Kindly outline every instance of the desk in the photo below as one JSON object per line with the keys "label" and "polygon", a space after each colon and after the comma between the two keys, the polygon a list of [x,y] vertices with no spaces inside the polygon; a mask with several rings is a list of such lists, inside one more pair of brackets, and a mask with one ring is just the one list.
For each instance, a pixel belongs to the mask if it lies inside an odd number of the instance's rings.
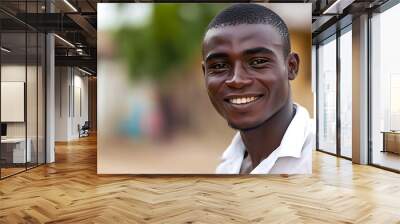
{"label": "desk", "polygon": [[[25,152],[25,138],[8,138],[4,139],[1,139],[2,151],[1,153],[2,157],[7,161],[5,162],[14,163],[20,163],[31,162],[31,145],[32,143],[30,138],[27,139],[27,146],[26,155]],[[27,161],[25,161],[26,159],[27,157]]]}
{"label": "desk", "polygon": [[380,133],[383,133],[383,151],[381,152],[390,152],[400,154],[400,131],[384,131]]}

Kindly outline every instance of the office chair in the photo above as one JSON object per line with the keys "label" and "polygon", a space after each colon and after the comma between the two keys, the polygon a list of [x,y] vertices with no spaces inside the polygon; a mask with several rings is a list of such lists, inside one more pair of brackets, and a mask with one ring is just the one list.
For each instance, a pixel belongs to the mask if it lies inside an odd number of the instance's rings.
{"label": "office chair", "polygon": [[86,137],[90,134],[88,133],[90,128],[89,121],[85,121],[84,125],[81,128],[79,124],[78,126],[79,132],[79,138],[82,137]]}

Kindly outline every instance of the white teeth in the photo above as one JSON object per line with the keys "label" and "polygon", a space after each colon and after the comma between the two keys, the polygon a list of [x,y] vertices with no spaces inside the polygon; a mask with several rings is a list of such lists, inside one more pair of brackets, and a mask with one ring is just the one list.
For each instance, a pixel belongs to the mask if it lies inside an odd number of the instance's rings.
{"label": "white teeth", "polygon": [[240,98],[234,98],[229,100],[230,103],[235,104],[244,104],[249,103],[259,98],[257,97],[244,97]]}

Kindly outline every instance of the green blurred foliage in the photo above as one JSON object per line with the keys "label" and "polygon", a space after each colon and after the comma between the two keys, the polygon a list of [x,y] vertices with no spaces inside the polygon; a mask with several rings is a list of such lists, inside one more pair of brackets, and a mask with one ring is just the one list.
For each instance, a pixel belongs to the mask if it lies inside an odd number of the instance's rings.
{"label": "green blurred foliage", "polygon": [[159,3],[154,5],[150,21],[147,25],[139,27],[131,26],[125,26],[116,31],[114,36],[119,47],[121,57],[127,62],[131,79],[134,80],[146,78],[160,83],[166,82],[171,75],[180,74],[185,69],[185,65],[196,56],[200,56],[202,39],[206,28],[211,19],[227,4],[193,4],[189,3],[183,4],[171,4]]}

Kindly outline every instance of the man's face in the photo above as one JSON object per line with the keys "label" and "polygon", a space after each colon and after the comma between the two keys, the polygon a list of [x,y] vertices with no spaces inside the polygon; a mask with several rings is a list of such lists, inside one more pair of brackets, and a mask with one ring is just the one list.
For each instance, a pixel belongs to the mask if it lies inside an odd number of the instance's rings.
{"label": "man's face", "polygon": [[[269,119],[283,107],[287,103],[290,96],[290,92],[289,79],[294,79],[289,68],[293,66],[284,55],[283,50],[284,48],[282,38],[276,29],[270,25],[262,24],[240,24],[242,25],[228,26],[211,29],[206,34],[203,43],[203,68],[207,90],[211,101],[216,109],[227,121],[230,126],[238,130],[250,129],[258,126]],[[295,69],[297,73],[297,67]]]}

